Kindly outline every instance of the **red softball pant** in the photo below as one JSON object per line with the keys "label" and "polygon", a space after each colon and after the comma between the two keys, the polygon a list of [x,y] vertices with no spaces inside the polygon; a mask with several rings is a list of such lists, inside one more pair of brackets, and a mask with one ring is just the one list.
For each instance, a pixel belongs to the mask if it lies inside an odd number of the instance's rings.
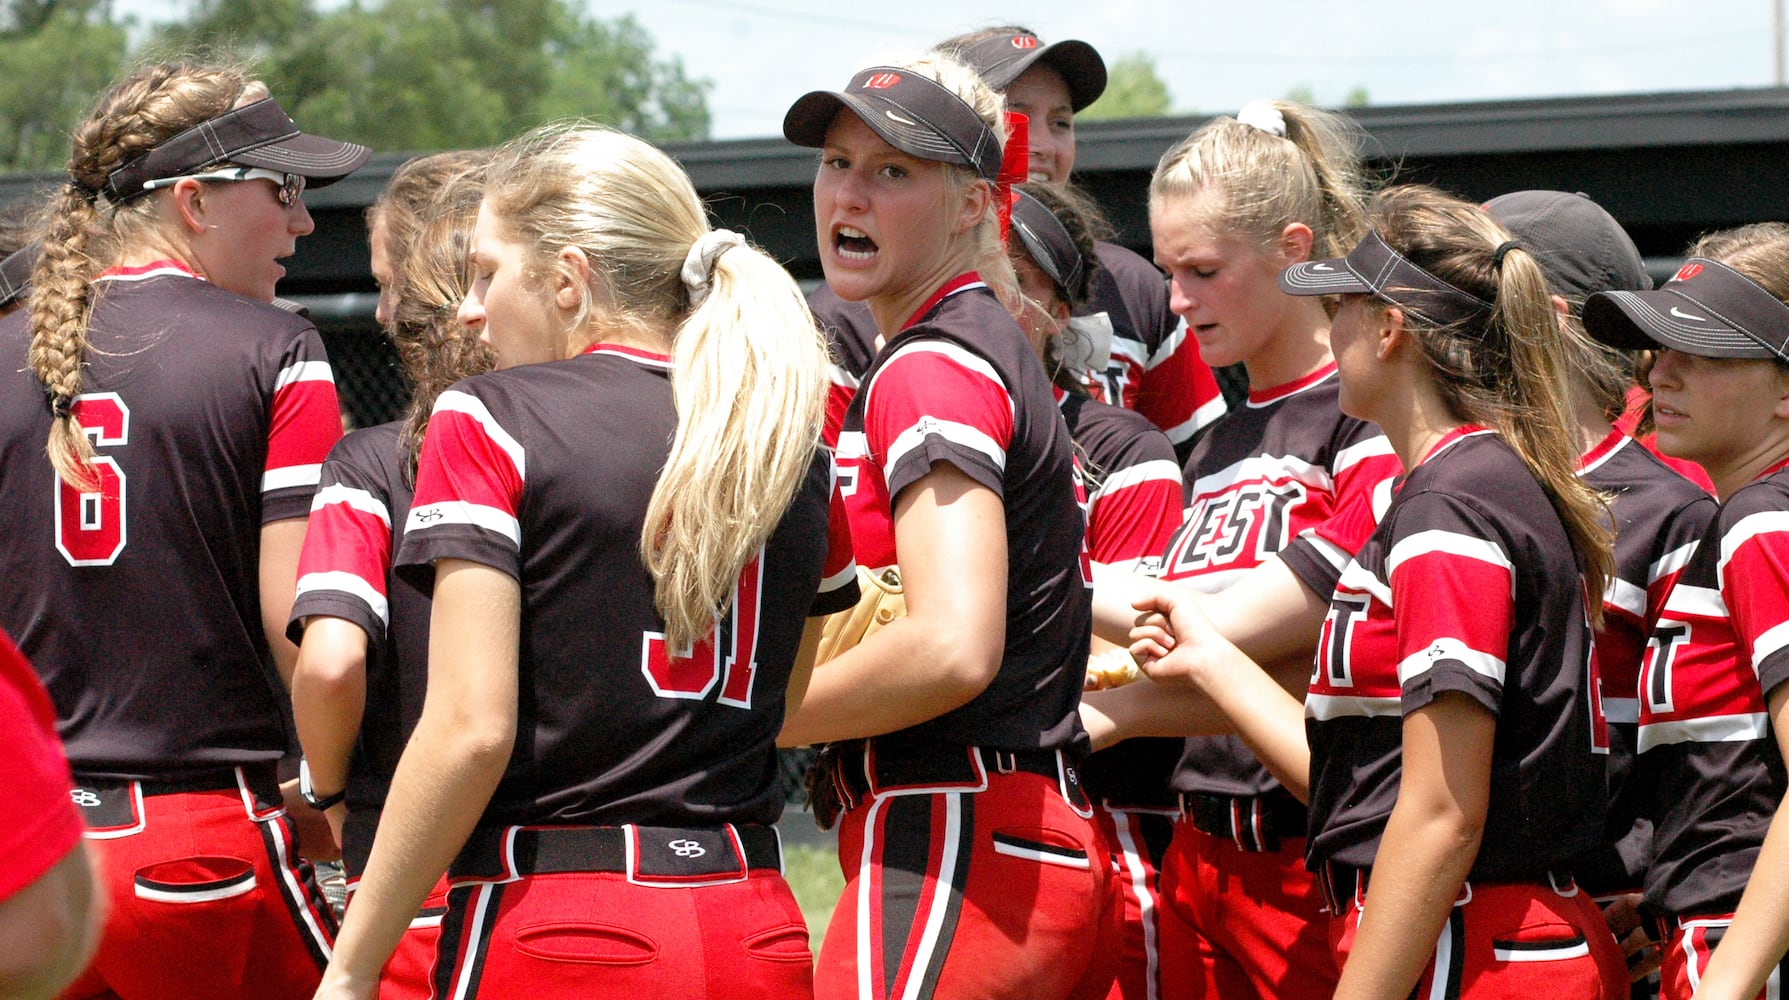
{"label": "red softball pant", "polygon": [[1162,988],[1160,922],[1163,903],[1160,890],[1160,869],[1173,834],[1178,811],[1116,810],[1096,805],[1096,816],[1111,851],[1120,906],[1119,968],[1107,1000],[1160,1000],[1168,995]]}
{"label": "red softball pant", "polygon": [[980,1000],[1094,1000],[1107,996],[1116,970],[1117,905],[1107,844],[1088,814],[1069,805],[1058,781],[1024,772],[988,773],[985,791],[887,791],[863,796],[844,814],[839,851],[847,885],[829,925],[814,977],[818,1000],[973,998]]}
{"label": "red softball pant", "polygon": [[[1690,1000],[1713,952],[1731,923],[1732,913],[1675,919],[1665,922],[1670,932],[1663,946],[1660,1000]],[[1783,995],[1784,973],[1783,964],[1789,964],[1789,959],[1784,959],[1768,976],[1765,987],[1757,994],[1758,1000],[1775,1000]]]}

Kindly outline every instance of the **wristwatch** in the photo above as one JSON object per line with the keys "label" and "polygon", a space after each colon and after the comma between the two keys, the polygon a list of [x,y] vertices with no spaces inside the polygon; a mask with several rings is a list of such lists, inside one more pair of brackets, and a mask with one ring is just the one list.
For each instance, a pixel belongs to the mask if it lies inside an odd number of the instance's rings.
{"label": "wristwatch", "polygon": [[345,789],[326,796],[320,796],[315,793],[307,760],[301,759],[299,770],[299,789],[301,798],[312,808],[319,811],[325,811],[343,802],[346,794]]}

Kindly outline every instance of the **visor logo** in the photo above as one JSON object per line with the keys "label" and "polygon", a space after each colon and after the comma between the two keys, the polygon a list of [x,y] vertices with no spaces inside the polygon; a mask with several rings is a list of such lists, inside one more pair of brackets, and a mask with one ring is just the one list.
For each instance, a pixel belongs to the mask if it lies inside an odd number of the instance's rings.
{"label": "visor logo", "polygon": [[1701,273],[1704,269],[1703,265],[1695,263],[1689,263],[1682,266],[1676,273],[1671,280],[1676,281],[1681,281],[1690,279]]}
{"label": "visor logo", "polygon": [[877,90],[890,88],[900,82],[902,78],[900,74],[894,73],[877,73],[868,78],[863,85],[864,89]]}
{"label": "visor logo", "polygon": [[1670,315],[1679,319],[1688,320],[1700,323],[1706,323],[1708,318],[1697,315],[1686,313],[1682,311],[1677,307],[1673,306],[1669,310]]}
{"label": "visor logo", "polygon": [[1035,36],[1025,35],[1019,35],[1012,38],[1011,43],[1014,48],[1022,50],[1036,48],[1040,42]]}
{"label": "visor logo", "polygon": [[913,120],[900,115],[891,110],[884,109],[885,116],[894,121],[901,124],[914,127],[918,127],[918,123]]}

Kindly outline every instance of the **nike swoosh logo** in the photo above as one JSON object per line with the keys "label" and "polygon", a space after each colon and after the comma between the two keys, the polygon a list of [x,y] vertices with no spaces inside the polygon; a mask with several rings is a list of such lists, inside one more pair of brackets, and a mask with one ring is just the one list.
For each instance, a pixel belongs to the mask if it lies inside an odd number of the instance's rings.
{"label": "nike swoosh logo", "polygon": [[1311,265],[1310,270],[1315,271],[1330,272],[1335,271],[1333,267],[1329,265],[1320,263],[1315,263]]}
{"label": "nike swoosh logo", "polygon": [[897,114],[890,110],[884,110],[885,116],[899,123],[910,126],[919,127],[917,122]]}
{"label": "nike swoosh logo", "polygon": [[1669,310],[1670,315],[1677,318],[1702,323],[1708,322],[1706,317],[1685,313],[1681,311],[1678,307],[1673,306]]}

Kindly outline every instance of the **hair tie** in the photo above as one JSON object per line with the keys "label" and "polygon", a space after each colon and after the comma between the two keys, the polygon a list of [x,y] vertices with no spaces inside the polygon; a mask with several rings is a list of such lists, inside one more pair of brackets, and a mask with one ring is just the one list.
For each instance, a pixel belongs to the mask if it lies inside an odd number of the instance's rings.
{"label": "hair tie", "polygon": [[740,234],[726,229],[715,229],[705,233],[692,243],[684,262],[681,273],[682,280],[689,291],[692,309],[699,305],[707,296],[714,265],[720,255],[733,247],[744,246],[746,241]]}
{"label": "hair tie", "polygon": [[1517,241],[1512,240],[1501,243],[1495,250],[1493,256],[1493,267],[1500,269],[1504,259],[1508,252],[1514,249],[1521,249]]}
{"label": "hair tie", "polygon": [[1257,100],[1246,105],[1237,112],[1236,120],[1242,124],[1281,138],[1287,138],[1287,126],[1283,113],[1269,101]]}
{"label": "hair tie", "polygon": [[95,204],[100,194],[100,189],[71,176],[68,183],[88,204]]}
{"label": "hair tie", "polygon": [[66,419],[71,416],[73,399],[67,394],[59,393],[46,389],[45,394],[47,407],[54,418],[59,419]]}

